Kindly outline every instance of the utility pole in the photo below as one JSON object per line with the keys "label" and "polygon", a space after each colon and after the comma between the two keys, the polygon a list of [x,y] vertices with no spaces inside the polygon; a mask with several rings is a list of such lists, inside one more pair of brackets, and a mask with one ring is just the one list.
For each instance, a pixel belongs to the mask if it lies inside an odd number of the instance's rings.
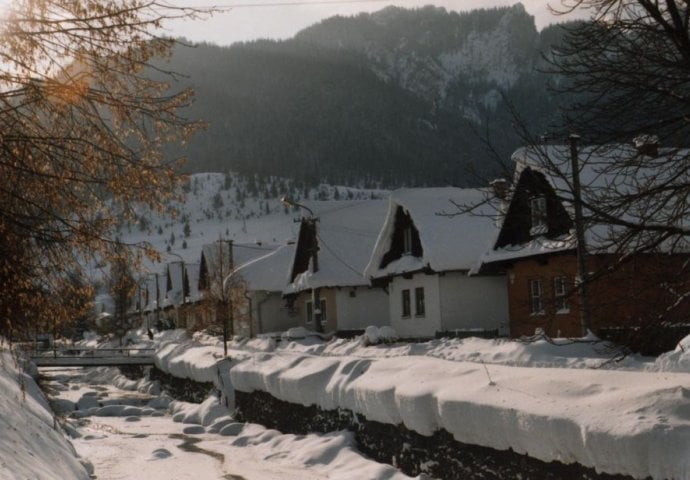
{"label": "utility pole", "polygon": [[571,163],[573,189],[576,239],[577,273],[576,283],[578,290],[580,305],[580,319],[583,337],[591,328],[591,315],[588,294],[588,274],[586,262],[586,249],[585,232],[582,207],[581,188],[579,173],[579,164],[577,142],[580,137],[576,133],[569,136],[570,145]]}
{"label": "utility pole", "polygon": [[[318,241],[317,226],[318,218],[311,209],[294,201],[286,196],[282,196],[281,201],[285,206],[297,207],[301,208],[309,212],[309,217],[302,217],[301,224],[301,228],[306,228],[310,244],[310,255],[312,263],[312,273],[316,273],[319,269],[318,254]],[[319,287],[312,287],[312,316],[315,321],[315,332],[323,333],[322,317],[320,291]]]}
{"label": "utility pole", "polygon": [[[221,304],[223,323],[223,334],[224,356],[228,357],[228,351],[227,344],[229,333],[228,320],[233,323],[233,319],[231,291],[232,285],[227,289],[225,280],[227,277],[224,271],[224,267],[226,263],[223,258],[223,243],[222,239],[219,243],[219,255],[220,263],[219,267],[220,271],[219,280],[220,284]],[[231,274],[234,268],[233,249],[233,240],[227,240],[226,242],[228,246],[228,259],[227,264],[230,270],[227,275]]]}
{"label": "utility pole", "polygon": [[[305,220],[308,227],[311,240],[312,273],[316,273],[319,269],[318,256],[318,249],[317,220],[313,215]],[[315,330],[321,334],[323,331],[322,318],[320,290],[317,286],[312,289],[312,308],[315,325]]]}
{"label": "utility pole", "polygon": [[160,303],[161,301],[160,296],[159,275],[156,271],[155,275],[156,297],[155,312],[155,316],[156,320],[155,325],[156,329],[161,328],[160,311]]}

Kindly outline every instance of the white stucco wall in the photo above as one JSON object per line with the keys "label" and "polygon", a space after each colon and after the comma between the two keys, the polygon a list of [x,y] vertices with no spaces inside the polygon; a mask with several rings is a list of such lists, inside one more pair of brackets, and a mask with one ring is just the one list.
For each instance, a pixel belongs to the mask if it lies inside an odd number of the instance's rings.
{"label": "white stucco wall", "polygon": [[277,292],[270,292],[254,291],[249,294],[252,301],[252,316],[254,333],[262,333],[281,332],[298,325],[298,319],[294,316],[290,316],[281,293]]}
{"label": "white stucco wall", "polygon": [[389,306],[388,295],[383,289],[366,287],[346,288],[336,290],[337,330],[352,330],[363,329],[371,325],[380,326],[389,324]]}
{"label": "white stucco wall", "polygon": [[[439,292],[439,277],[435,275],[428,275],[419,273],[414,275],[409,280],[397,275],[389,285],[389,300],[391,325],[401,337],[433,337],[436,331],[441,330],[441,316]],[[415,303],[414,290],[419,287],[423,287],[425,296],[425,313],[423,317],[415,315]],[[403,289],[410,289],[411,315],[405,319],[402,315],[402,293]]]}
{"label": "white stucco wall", "polygon": [[439,277],[441,321],[441,330],[472,329],[506,329],[508,324],[508,297],[505,276],[479,276],[469,277],[459,272],[449,272]]}

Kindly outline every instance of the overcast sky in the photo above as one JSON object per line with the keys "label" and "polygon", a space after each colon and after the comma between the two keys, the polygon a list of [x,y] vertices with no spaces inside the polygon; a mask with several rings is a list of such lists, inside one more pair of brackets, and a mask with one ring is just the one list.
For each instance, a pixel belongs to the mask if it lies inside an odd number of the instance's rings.
{"label": "overcast sky", "polygon": [[[389,5],[395,5],[411,8],[431,4],[455,11],[461,11],[498,6],[513,5],[516,1],[504,0],[441,0],[432,2],[421,0],[339,0],[175,0],[175,3],[200,6],[234,6],[230,11],[215,14],[212,18],[205,20],[193,20],[170,23],[167,33],[174,36],[183,36],[194,41],[206,41],[222,45],[261,38],[281,39],[290,37],[300,30],[325,18],[337,15],[349,16],[362,12],[370,12],[379,10]],[[524,0],[523,3],[528,12],[535,17],[538,29],[552,22],[569,19],[569,17],[555,17],[548,9],[549,4],[557,8],[560,4],[560,0]]]}

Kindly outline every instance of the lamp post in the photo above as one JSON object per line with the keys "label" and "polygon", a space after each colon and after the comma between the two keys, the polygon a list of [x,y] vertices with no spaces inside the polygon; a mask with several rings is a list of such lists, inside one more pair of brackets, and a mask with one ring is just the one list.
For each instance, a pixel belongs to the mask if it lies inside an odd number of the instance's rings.
{"label": "lamp post", "polygon": [[[182,279],[181,277],[182,291],[181,308],[186,315],[185,307],[188,302],[189,298],[188,286],[186,285],[185,278],[185,272],[186,266],[185,261],[182,256],[176,253],[172,252],[167,252],[167,255],[175,256],[178,260],[175,262],[168,262],[171,263],[181,263],[181,271]],[[180,320],[180,313],[176,311],[177,313],[176,318],[176,327],[179,326]]]}
{"label": "lamp post", "polygon": [[[294,201],[286,196],[282,196],[281,201],[284,205],[304,209],[309,213],[309,217],[302,217],[301,222],[301,227],[306,229],[310,243],[310,254],[312,262],[312,273],[316,273],[319,269],[318,256],[318,245],[317,224],[318,218],[310,208]],[[320,291],[319,287],[312,287],[312,312],[315,324],[315,330],[321,333],[323,332],[321,304]]]}

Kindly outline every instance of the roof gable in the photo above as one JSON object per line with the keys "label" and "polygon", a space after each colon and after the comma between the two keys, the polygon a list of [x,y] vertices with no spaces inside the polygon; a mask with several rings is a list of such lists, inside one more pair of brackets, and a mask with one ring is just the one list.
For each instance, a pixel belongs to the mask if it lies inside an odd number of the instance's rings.
{"label": "roof gable", "polygon": [[382,200],[362,200],[333,202],[317,207],[315,214],[318,218],[316,225],[318,264],[318,271],[314,272],[311,260],[311,243],[308,239],[309,233],[302,224],[299,237],[296,244],[290,272],[291,283],[285,288],[284,293],[289,294],[313,288],[369,285],[368,280],[364,272],[386,211],[386,202]]}
{"label": "roof gable", "polygon": [[398,206],[395,213],[393,229],[391,236],[390,248],[383,256],[380,263],[379,268],[383,269],[392,262],[399,259],[404,255],[410,255],[417,258],[423,257],[423,249],[421,243],[419,232],[409,214],[400,206]]}
{"label": "roof gable", "polygon": [[[439,188],[402,189],[393,192],[390,197],[388,213],[381,229],[366,271],[369,278],[379,278],[427,269],[438,272],[464,270],[472,269],[486,250],[491,248],[498,232],[496,221],[498,213],[497,205],[491,201],[489,191],[482,189],[464,189],[453,187]],[[420,244],[419,248],[420,256],[404,255],[388,263],[384,262],[387,253],[395,250],[396,232],[396,219],[399,211],[404,212],[418,231]]]}
{"label": "roof gable", "polygon": [[[509,245],[516,245],[526,243],[538,236],[551,239],[567,234],[573,226],[573,222],[557,196],[555,191],[542,172],[529,168],[525,168],[520,171],[506,214],[501,223],[500,231],[494,248],[500,248]],[[546,208],[545,228],[537,232],[533,224],[532,200],[543,197]]]}
{"label": "roof gable", "polygon": [[[510,200],[510,204],[494,249],[485,255],[484,263],[503,261],[575,249],[576,243],[572,220],[574,202],[570,146],[564,145],[538,145],[518,149],[511,157],[515,164],[514,187]],[[586,226],[585,233],[587,247],[592,253],[613,251],[619,247],[611,241],[624,231],[625,227],[604,222],[598,210],[602,210],[611,218],[623,220],[632,224],[639,222],[649,226],[649,219],[644,216],[649,214],[650,205],[645,205],[645,198],[639,204],[623,203],[617,208],[618,200],[633,193],[650,191],[662,183],[667,188],[678,181],[687,184],[688,178],[668,178],[662,166],[664,161],[687,158],[688,150],[660,149],[658,157],[651,157],[629,145],[584,146],[578,153],[580,169],[579,174]],[[551,211],[549,218],[557,223],[537,235],[525,235],[525,230],[529,231],[530,221],[525,216],[524,200],[532,195],[535,181],[551,200]],[[661,206],[653,217],[655,222],[663,223],[670,213],[667,206]],[[634,251],[636,244],[634,238],[625,250]],[[619,160],[627,160],[628,168],[620,168]],[[676,249],[688,248],[676,243]],[[660,250],[665,250],[665,245],[659,245]]]}

